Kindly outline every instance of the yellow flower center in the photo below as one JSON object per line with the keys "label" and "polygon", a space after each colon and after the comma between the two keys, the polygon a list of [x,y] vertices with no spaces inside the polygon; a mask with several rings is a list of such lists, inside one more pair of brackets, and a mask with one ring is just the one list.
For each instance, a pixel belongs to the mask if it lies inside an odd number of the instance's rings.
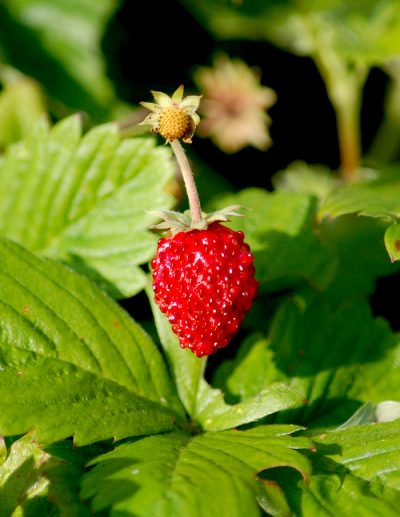
{"label": "yellow flower center", "polygon": [[167,141],[172,141],[176,139],[182,139],[187,142],[191,142],[191,137],[195,128],[193,120],[187,112],[178,106],[174,106],[170,107],[162,108],[159,118],[159,122],[157,130]]}

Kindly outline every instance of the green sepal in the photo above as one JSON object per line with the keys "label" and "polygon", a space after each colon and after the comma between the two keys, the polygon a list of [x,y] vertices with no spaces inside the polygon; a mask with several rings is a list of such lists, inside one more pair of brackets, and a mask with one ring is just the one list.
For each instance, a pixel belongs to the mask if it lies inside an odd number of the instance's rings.
{"label": "green sepal", "polygon": [[153,229],[158,230],[166,230],[169,234],[174,235],[180,232],[187,232],[195,229],[200,230],[204,230],[211,224],[215,222],[228,222],[231,217],[245,217],[237,211],[245,208],[238,205],[232,205],[220,210],[208,213],[202,212],[202,217],[200,221],[196,222],[192,222],[191,211],[187,210],[182,213],[168,210],[162,211],[148,211],[149,214],[160,218],[164,221],[150,227]]}

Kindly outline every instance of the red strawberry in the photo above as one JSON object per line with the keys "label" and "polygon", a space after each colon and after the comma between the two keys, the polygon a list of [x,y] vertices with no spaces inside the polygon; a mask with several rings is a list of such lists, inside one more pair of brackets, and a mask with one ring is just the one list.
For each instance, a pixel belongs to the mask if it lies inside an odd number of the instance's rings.
{"label": "red strawberry", "polygon": [[199,357],[214,353],[218,349],[228,345],[251,306],[256,293],[258,284],[254,277],[253,256],[248,245],[244,241],[244,234],[230,229],[215,221],[203,230],[193,229],[186,232],[182,231],[170,237],[160,239],[156,256],[152,261],[155,298],[162,312],[166,314],[174,332],[178,335],[181,348],[189,348]]}

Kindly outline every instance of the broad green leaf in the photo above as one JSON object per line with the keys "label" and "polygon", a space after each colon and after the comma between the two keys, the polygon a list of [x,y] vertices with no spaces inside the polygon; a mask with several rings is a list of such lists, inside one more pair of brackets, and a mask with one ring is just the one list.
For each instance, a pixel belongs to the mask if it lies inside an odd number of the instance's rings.
{"label": "broad green leaf", "polygon": [[121,141],[116,125],[104,125],[92,130],[82,138],[79,117],[69,117],[49,130],[44,122],[38,123],[29,138],[18,144],[9,147],[0,164],[0,234],[18,242],[34,252],[66,262],[95,280],[115,297],[128,297],[145,287],[146,277],[139,265],[148,261],[154,253],[157,239],[148,229],[155,218],[145,210],[171,208],[172,198],[164,191],[173,173],[168,151],[164,148],[156,148],[152,139],[135,138]]}
{"label": "broad green leaf", "polygon": [[111,84],[106,75],[105,65],[100,46],[105,26],[117,4],[112,0],[52,0],[49,4],[48,0],[5,0],[0,7],[0,51],[3,58],[11,65],[37,80],[43,85],[51,98],[74,110],[86,111],[98,119],[106,118],[116,104],[116,98]]}
{"label": "broad green leaf", "polygon": [[345,517],[374,517],[378,515],[393,517],[397,515],[400,502],[400,440],[400,421],[390,423],[362,425],[336,432],[329,432],[314,438],[318,452],[313,458],[313,475],[308,485],[293,479],[277,477],[277,481],[286,484],[286,492],[295,515],[301,515],[305,517],[317,515],[326,516],[339,515]]}
{"label": "broad green leaf", "polygon": [[229,429],[258,420],[263,417],[294,406],[301,404],[301,395],[286,384],[277,382],[270,385],[264,384],[262,388],[255,391],[253,396],[238,404],[231,405],[226,403],[222,392],[218,389],[212,389],[203,376],[206,362],[205,358],[199,359],[189,350],[182,350],[179,345],[178,339],[172,331],[171,326],[166,318],[160,312],[153,299],[151,286],[148,292],[159,335],[160,341],[164,350],[176,383],[177,390],[187,412],[194,422],[199,425],[205,430],[214,431]]}
{"label": "broad green leaf", "polygon": [[[300,409],[294,421],[301,422],[309,422],[315,420],[340,422],[349,416],[360,402],[377,402],[386,398],[388,389],[394,386],[398,377],[398,367],[390,365],[392,354],[396,353],[398,340],[392,335],[386,322],[381,319],[373,320],[368,305],[358,300],[338,306],[317,297],[305,310],[291,303],[284,307],[274,323],[271,335],[271,347],[275,353],[275,358],[278,368],[292,378],[291,385],[303,394],[307,403]],[[397,389],[400,395],[400,384]],[[379,376],[381,383],[377,382]]]}
{"label": "broad green leaf", "polygon": [[33,430],[36,440],[49,443],[73,435],[77,444],[84,444],[103,439],[153,433],[171,429],[182,413],[160,354],[148,336],[124,311],[86,279],[50,260],[37,258],[16,244],[0,238],[0,393],[0,434],[13,435]]}
{"label": "broad green leaf", "polygon": [[251,188],[242,191],[238,194],[228,196],[218,199],[216,206],[240,205],[251,210],[244,212],[245,218],[232,221],[230,225],[236,230],[241,230],[245,232],[245,239],[250,246],[255,257],[256,275],[258,281],[262,284],[261,289],[265,288],[269,290],[291,287],[305,281],[313,286],[321,288],[327,285],[334,273],[336,264],[334,256],[328,247],[322,243],[315,229],[315,199],[311,195],[288,192],[281,192],[269,193],[261,189]]}
{"label": "broad green leaf", "polygon": [[[277,313],[272,323],[269,340],[254,342],[250,351],[240,350],[239,354],[244,360],[243,366],[239,361],[235,361],[233,370],[226,372],[223,382],[232,398],[244,400],[255,390],[262,390],[266,386],[256,366],[253,381],[246,373],[246,360],[254,354],[265,368],[267,382],[284,381],[298,391],[303,402],[298,408],[277,415],[277,420],[294,422],[311,426],[330,425],[338,425],[346,419],[364,402],[370,401],[375,403],[400,397],[399,370],[399,356],[400,350],[397,337],[393,335],[385,321],[380,319],[374,320],[366,303],[359,300],[340,304],[332,303],[328,297],[317,296],[309,302],[299,298],[287,301]],[[243,370],[243,381],[238,380]]]}
{"label": "broad green leaf", "polygon": [[18,79],[5,85],[4,89],[0,92],[0,148],[4,148],[10,144],[19,141],[29,133],[34,125],[41,116],[47,112],[42,92],[38,84],[29,79]]}
{"label": "broad green leaf", "polygon": [[274,359],[274,355],[270,347],[267,339],[260,334],[253,334],[243,341],[240,346],[237,353],[233,359],[223,361],[217,368],[213,376],[213,385],[217,387],[223,391],[227,400],[231,403],[239,401],[256,395],[261,389],[279,379],[280,373],[276,366]]}
{"label": "broad green leaf", "polygon": [[227,431],[191,437],[182,433],[170,433],[146,438],[118,446],[115,450],[96,459],[94,469],[84,477],[82,494],[84,498],[93,497],[93,510],[111,508],[111,516],[118,515],[152,517],[211,517],[225,515],[232,517],[257,516],[261,514],[256,499],[268,498],[268,491],[264,491],[264,481],[257,475],[266,469],[284,466],[295,468],[307,480],[310,474],[308,460],[295,449],[306,449],[311,447],[311,442],[305,438],[290,437],[291,433],[300,429],[295,426],[264,426],[245,431]]}

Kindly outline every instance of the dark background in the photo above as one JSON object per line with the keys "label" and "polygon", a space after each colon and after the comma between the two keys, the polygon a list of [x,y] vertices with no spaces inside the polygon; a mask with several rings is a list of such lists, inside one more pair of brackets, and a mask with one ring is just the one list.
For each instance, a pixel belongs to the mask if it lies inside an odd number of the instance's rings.
{"label": "dark background", "polygon": [[[215,51],[223,51],[231,57],[239,57],[251,66],[257,66],[261,71],[263,84],[274,89],[278,98],[277,103],[268,111],[272,119],[271,134],[274,144],[266,153],[248,147],[233,155],[224,154],[209,141],[198,138],[194,140],[193,150],[206,160],[209,166],[230,180],[236,187],[241,188],[251,185],[271,188],[270,179],[271,175],[297,159],[311,164],[322,163],[335,170],[339,164],[338,147],[334,112],[327,97],[324,84],[312,60],[308,58],[293,55],[265,42],[233,41],[216,41],[176,0],[137,2],[125,0],[109,25],[103,43],[108,62],[108,72],[115,84],[119,96],[126,101],[136,104],[143,100],[151,100],[150,89],[156,89],[171,94],[181,82],[189,92],[197,93],[192,80],[192,73],[196,66],[211,65]],[[377,69],[373,69],[366,84],[362,117],[363,149],[367,151],[382,117],[382,102],[387,80],[385,74]]]}

